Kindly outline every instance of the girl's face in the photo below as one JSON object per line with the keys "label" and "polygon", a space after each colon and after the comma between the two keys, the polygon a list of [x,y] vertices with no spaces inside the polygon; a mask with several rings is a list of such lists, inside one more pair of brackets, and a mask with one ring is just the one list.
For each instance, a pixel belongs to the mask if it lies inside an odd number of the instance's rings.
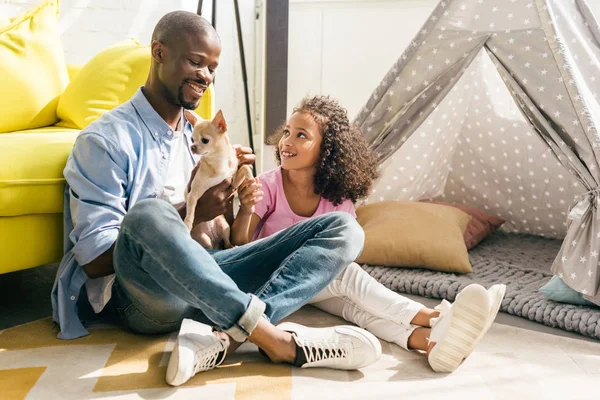
{"label": "girl's face", "polygon": [[320,151],[322,139],[322,134],[318,125],[309,113],[295,112],[287,120],[283,135],[278,144],[282,168],[288,170],[297,170],[317,167],[316,166],[320,156]]}

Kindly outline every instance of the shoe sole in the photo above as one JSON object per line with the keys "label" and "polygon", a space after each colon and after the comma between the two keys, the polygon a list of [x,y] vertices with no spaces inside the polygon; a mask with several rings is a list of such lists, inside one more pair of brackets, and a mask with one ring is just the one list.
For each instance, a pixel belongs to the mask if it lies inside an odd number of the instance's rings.
{"label": "shoe sole", "polygon": [[435,372],[453,372],[461,363],[474,349],[480,336],[485,329],[490,312],[488,296],[487,291],[482,286],[474,285],[464,289],[456,299],[452,307],[453,318],[443,339],[434,346],[428,357],[429,364]]}
{"label": "shoe sole", "polygon": [[501,306],[501,304],[506,292],[506,286],[502,284],[497,284],[499,285],[494,285],[488,289],[488,297],[489,299],[491,294],[490,309],[490,317],[488,325],[486,328],[486,332],[489,329],[495,320]]}
{"label": "shoe sole", "polygon": [[193,358],[194,356],[193,351],[186,351],[180,352],[180,343],[186,348],[191,348],[193,345],[187,341],[189,340],[184,336],[180,336],[177,340],[168,364],[166,375],[166,381],[169,385],[176,386],[180,386],[189,380],[192,374],[184,368],[179,366],[192,366],[194,362]]}
{"label": "shoe sole", "polygon": [[[348,335],[348,331],[352,332],[351,336],[358,336],[363,337],[364,341],[368,342],[375,351],[375,357],[372,359],[368,359],[359,365],[346,368],[342,367],[329,367],[333,369],[348,370],[356,370],[370,365],[379,359],[382,353],[382,349],[381,344],[375,336],[369,332],[356,326],[344,325],[340,326],[329,327],[334,328],[336,332],[342,335]],[[285,331],[291,331],[297,333],[308,327],[291,322],[284,322],[276,326]],[[310,368],[308,367],[302,366],[302,368]]]}
{"label": "shoe sole", "polygon": [[506,292],[506,286],[502,284],[496,284],[491,287],[487,290],[488,296],[490,303],[490,310],[489,314],[488,321],[484,330],[475,345],[477,346],[491,327],[496,318],[500,308],[501,304]]}

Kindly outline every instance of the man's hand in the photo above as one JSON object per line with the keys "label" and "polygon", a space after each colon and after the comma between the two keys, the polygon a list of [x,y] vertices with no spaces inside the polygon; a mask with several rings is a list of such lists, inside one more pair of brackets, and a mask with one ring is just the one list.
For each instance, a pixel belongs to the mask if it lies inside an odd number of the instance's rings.
{"label": "man's hand", "polygon": [[[203,222],[211,220],[220,215],[226,214],[226,212],[232,207],[234,188],[231,186],[232,178],[228,178],[206,191],[197,202],[195,212],[193,225]],[[186,204],[184,204],[179,211],[179,213],[182,217],[183,220],[186,215]]]}
{"label": "man's hand", "polygon": [[[219,184],[207,190],[197,202],[195,213],[194,224],[211,220],[220,215],[226,215],[230,214],[232,219],[232,213],[233,195],[236,189],[231,186],[233,176],[229,177]],[[250,147],[238,145],[231,146],[235,149],[239,165],[249,164],[250,165],[255,162],[256,157],[253,153]],[[188,192],[191,190],[191,185],[199,166],[198,164],[193,168],[187,188]],[[186,214],[186,206],[185,204],[178,210],[183,220]]]}

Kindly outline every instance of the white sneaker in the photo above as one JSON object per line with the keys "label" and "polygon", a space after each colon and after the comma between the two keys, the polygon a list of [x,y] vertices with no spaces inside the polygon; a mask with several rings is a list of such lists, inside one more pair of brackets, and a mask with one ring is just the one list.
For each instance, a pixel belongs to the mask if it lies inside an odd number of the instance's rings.
{"label": "white sneaker", "polygon": [[431,320],[432,327],[429,341],[436,343],[428,356],[429,364],[435,372],[453,372],[465,358],[469,356],[483,335],[489,320],[490,310],[488,293],[481,285],[473,284],[466,287],[456,298],[455,302],[451,304],[445,300],[434,309],[440,310],[440,316]]}
{"label": "white sneaker", "polygon": [[502,284],[497,284],[492,286],[487,290],[490,307],[488,321],[485,328],[483,333],[480,339],[485,335],[493,323],[498,313],[502,303],[504,297],[506,292],[506,285]]}
{"label": "white sneaker", "polygon": [[278,328],[291,333],[298,347],[297,351],[302,350],[307,362],[301,365],[302,368],[320,367],[347,370],[353,370],[368,366],[377,360],[382,352],[381,345],[378,339],[372,334],[363,329],[353,326],[337,326],[325,328],[312,328],[289,322],[278,324]]}
{"label": "white sneaker", "polygon": [[225,341],[219,339],[212,332],[212,327],[190,319],[184,319],[181,326],[176,343],[169,361],[166,376],[166,382],[173,386],[179,386],[186,382],[198,372],[214,369],[224,361],[228,345]]}

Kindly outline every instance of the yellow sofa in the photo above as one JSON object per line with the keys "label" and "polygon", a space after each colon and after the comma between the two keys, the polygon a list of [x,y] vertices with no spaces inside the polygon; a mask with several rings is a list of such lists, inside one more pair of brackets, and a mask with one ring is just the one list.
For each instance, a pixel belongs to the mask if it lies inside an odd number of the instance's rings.
{"label": "yellow sofa", "polygon": [[[59,43],[47,44],[53,36],[59,42],[57,24],[58,0],[44,0],[38,6],[24,14],[0,23],[0,98],[0,105],[4,113],[0,126],[0,274],[60,261],[63,253],[63,201],[65,183],[63,169],[74,142],[81,129],[105,112],[128,99],[138,87],[144,83],[150,64],[149,48],[134,41],[121,43],[104,50],[82,67],[64,65],[64,55],[55,53],[62,48]],[[36,67],[65,71],[61,81],[50,88],[45,84],[47,80],[37,80],[38,74],[27,76],[19,72]],[[211,118],[214,107],[213,87],[209,87],[196,111],[202,118]],[[52,63],[44,52],[53,46],[55,54]],[[13,107],[15,113],[23,113],[23,117],[6,119]],[[25,128],[11,131],[10,127],[20,124]],[[41,125],[39,121],[50,121],[49,126]],[[23,110],[37,106],[33,112]],[[20,121],[32,115],[30,120]]]}

